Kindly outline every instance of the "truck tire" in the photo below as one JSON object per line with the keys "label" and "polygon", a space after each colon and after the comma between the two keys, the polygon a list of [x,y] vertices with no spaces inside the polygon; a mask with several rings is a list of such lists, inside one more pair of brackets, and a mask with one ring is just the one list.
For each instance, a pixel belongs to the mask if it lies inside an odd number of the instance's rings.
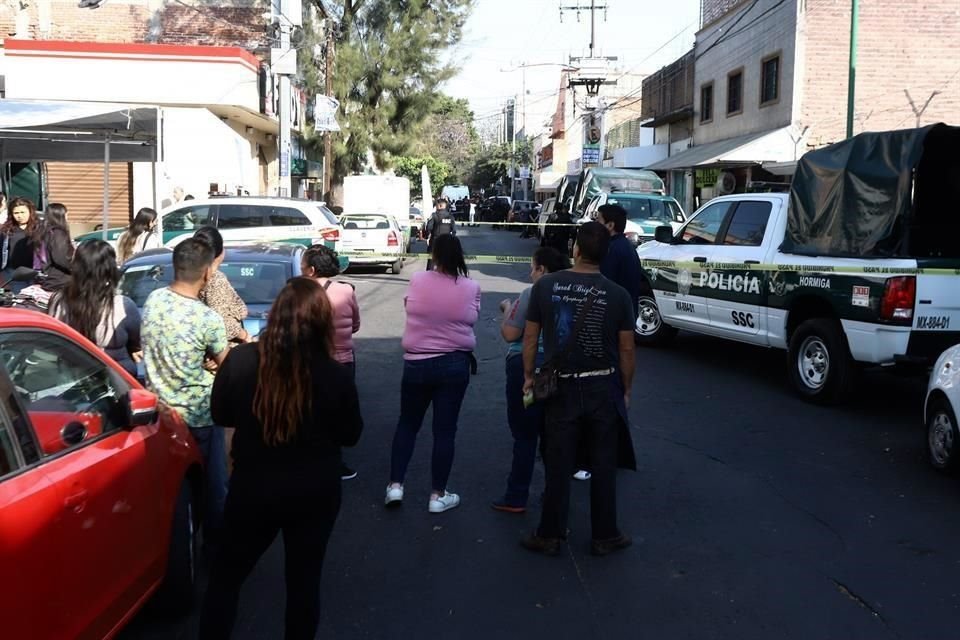
{"label": "truck tire", "polygon": [[635,339],[638,344],[644,346],[663,346],[670,342],[676,335],[677,329],[664,323],[661,316],[655,299],[652,293],[644,293],[638,299],[639,311],[635,326]]}
{"label": "truck tire", "polygon": [[936,397],[931,400],[927,420],[927,447],[931,465],[940,472],[956,476],[960,468],[960,433],[955,414],[948,400],[943,397]]}
{"label": "truck tire", "polygon": [[824,318],[814,318],[802,322],[793,333],[789,341],[788,363],[792,383],[803,399],[814,404],[827,405],[838,404],[845,400],[851,388],[856,372],[856,366],[852,358],[840,324],[836,320]]}
{"label": "truck tire", "polygon": [[165,578],[157,594],[158,604],[167,612],[177,616],[189,613],[194,604],[196,588],[198,547],[198,503],[189,482],[185,478],[181,486],[174,512]]}

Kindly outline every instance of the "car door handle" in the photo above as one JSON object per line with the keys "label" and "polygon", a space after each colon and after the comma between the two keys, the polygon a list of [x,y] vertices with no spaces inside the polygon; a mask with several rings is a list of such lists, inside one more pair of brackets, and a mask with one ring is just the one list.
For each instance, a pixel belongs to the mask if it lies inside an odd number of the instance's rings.
{"label": "car door handle", "polygon": [[698,256],[693,258],[694,263],[695,262],[701,263],[705,263],[707,262],[707,258],[702,256]]}
{"label": "car door handle", "polygon": [[64,504],[65,508],[71,510],[75,513],[79,514],[83,511],[86,505],[88,494],[86,490],[81,488],[69,495],[64,500]]}

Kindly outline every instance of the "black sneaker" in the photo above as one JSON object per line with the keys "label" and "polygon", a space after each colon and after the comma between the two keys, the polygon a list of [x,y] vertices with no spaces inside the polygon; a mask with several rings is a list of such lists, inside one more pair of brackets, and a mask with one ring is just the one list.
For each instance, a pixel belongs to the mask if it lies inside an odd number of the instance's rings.
{"label": "black sneaker", "polygon": [[615,538],[607,540],[595,540],[591,541],[591,553],[595,556],[605,556],[617,551],[625,549],[631,546],[633,542],[631,538],[622,534]]}
{"label": "black sneaker", "polygon": [[353,479],[357,477],[357,472],[346,465],[342,463],[341,468],[341,480],[348,480]]}
{"label": "black sneaker", "polygon": [[545,538],[541,537],[534,532],[520,541],[521,546],[527,550],[549,556],[556,556],[560,555],[562,542],[560,538]]}

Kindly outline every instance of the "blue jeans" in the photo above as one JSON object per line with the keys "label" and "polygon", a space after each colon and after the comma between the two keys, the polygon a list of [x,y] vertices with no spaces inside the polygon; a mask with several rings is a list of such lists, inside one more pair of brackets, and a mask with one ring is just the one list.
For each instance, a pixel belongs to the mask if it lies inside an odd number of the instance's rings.
{"label": "blue jeans", "polygon": [[229,480],[227,471],[226,448],[224,429],[218,425],[196,428],[191,427],[190,430],[199,447],[204,464],[204,505],[202,517],[202,526],[204,533],[204,541],[206,545],[216,545],[220,533]]}
{"label": "blue jeans", "polygon": [[[505,390],[508,422],[514,440],[511,470],[507,480],[507,489],[503,499],[505,504],[516,507],[525,507],[527,503],[535,462],[538,441],[543,424],[543,403],[536,403],[525,409],[523,403],[523,392],[524,376],[522,354],[512,354],[506,358],[505,370],[506,376],[506,386]],[[542,363],[543,356],[539,353],[537,367]]]}
{"label": "blue jeans", "polygon": [[391,471],[390,480],[394,483],[403,483],[419,432],[428,406],[433,403],[433,417],[432,490],[442,493],[446,488],[454,456],[457,423],[461,406],[470,378],[470,361],[468,353],[454,352],[425,360],[405,361],[401,387],[401,411],[392,446]]}

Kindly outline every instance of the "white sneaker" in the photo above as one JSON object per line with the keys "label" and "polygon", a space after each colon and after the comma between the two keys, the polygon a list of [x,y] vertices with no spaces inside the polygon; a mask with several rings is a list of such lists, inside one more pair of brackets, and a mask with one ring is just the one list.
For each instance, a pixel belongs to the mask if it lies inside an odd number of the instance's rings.
{"label": "white sneaker", "polygon": [[404,493],[402,485],[399,487],[388,486],[386,490],[384,505],[387,506],[399,506],[402,502]]}
{"label": "white sneaker", "polygon": [[445,491],[443,495],[429,501],[429,513],[440,513],[457,507],[460,503],[460,498],[457,494],[451,493]]}
{"label": "white sneaker", "polygon": [[589,480],[592,476],[591,472],[584,470],[578,470],[572,477],[577,480],[584,481]]}

